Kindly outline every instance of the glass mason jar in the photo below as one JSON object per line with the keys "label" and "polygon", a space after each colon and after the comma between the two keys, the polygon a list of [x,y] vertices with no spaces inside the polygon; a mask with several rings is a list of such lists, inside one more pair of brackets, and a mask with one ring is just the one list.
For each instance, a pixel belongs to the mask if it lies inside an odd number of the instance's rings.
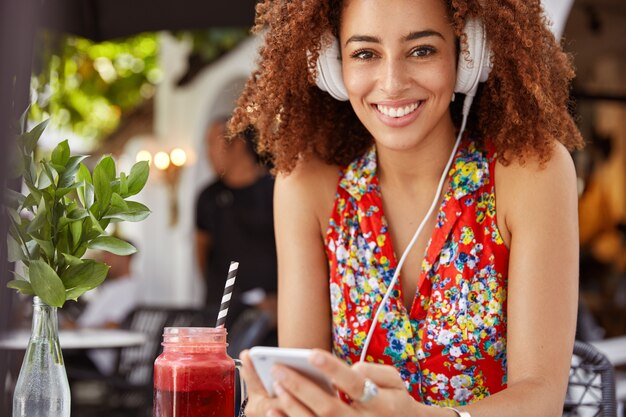
{"label": "glass mason jar", "polygon": [[58,327],[57,308],[46,305],[40,298],[35,296],[33,300],[33,314],[31,335],[15,388],[13,399],[13,417],[70,417],[70,390],[58,337]]}
{"label": "glass mason jar", "polygon": [[[153,417],[233,417],[235,412],[235,368],[240,365],[227,354],[226,328],[174,327],[164,329],[162,354],[156,359],[154,367],[154,400]],[[241,398],[246,396],[244,390]]]}

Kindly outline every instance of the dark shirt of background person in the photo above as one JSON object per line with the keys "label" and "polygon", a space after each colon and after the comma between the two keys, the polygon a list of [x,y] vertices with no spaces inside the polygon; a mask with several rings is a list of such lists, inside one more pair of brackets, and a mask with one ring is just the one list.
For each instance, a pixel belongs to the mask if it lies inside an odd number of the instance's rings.
{"label": "dark shirt of background person", "polygon": [[206,283],[206,306],[219,305],[231,260],[239,262],[236,284],[227,321],[227,325],[235,320],[240,312],[248,306],[255,306],[269,312],[275,321],[276,313],[277,266],[273,224],[273,190],[274,180],[260,162],[253,145],[254,136],[252,130],[230,140],[226,138],[226,118],[221,118],[212,123],[207,130],[206,143],[208,157],[217,178],[200,193],[196,205],[196,255]]}

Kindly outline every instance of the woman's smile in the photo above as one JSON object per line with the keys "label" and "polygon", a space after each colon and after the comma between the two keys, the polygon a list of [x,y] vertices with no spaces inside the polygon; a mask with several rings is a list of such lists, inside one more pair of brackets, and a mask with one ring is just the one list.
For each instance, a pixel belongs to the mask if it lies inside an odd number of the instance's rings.
{"label": "woman's smile", "polygon": [[399,102],[384,102],[372,104],[372,108],[382,123],[390,127],[403,127],[411,123],[419,116],[424,100],[406,100]]}

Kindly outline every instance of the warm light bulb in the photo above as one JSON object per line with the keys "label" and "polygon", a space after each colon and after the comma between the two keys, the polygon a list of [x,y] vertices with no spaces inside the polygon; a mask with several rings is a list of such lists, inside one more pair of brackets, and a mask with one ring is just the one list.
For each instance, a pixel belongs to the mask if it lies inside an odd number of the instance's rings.
{"label": "warm light bulb", "polygon": [[184,150],[179,148],[174,148],[170,153],[170,159],[173,165],[180,167],[184,165],[185,164],[187,160],[187,156]]}
{"label": "warm light bulb", "polygon": [[144,161],[148,161],[149,165],[150,164],[152,160],[152,156],[150,152],[146,150],[141,150],[137,153],[136,158],[136,162]]}
{"label": "warm light bulb", "polygon": [[164,170],[168,168],[170,164],[170,159],[167,153],[162,151],[155,153],[154,159],[154,163],[157,169],[162,170]]}

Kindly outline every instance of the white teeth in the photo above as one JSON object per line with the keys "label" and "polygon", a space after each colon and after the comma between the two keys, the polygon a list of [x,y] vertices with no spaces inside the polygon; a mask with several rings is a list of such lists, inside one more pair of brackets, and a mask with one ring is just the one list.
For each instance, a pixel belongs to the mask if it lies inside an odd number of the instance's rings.
{"label": "white teeth", "polygon": [[411,113],[416,110],[419,105],[419,101],[415,103],[411,104],[404,107],[398,107],[400,108],[393,107],[389,107],[381,105],[376,105],[377,109],[382,113],[387,116],[397,118],[405,116]]}

